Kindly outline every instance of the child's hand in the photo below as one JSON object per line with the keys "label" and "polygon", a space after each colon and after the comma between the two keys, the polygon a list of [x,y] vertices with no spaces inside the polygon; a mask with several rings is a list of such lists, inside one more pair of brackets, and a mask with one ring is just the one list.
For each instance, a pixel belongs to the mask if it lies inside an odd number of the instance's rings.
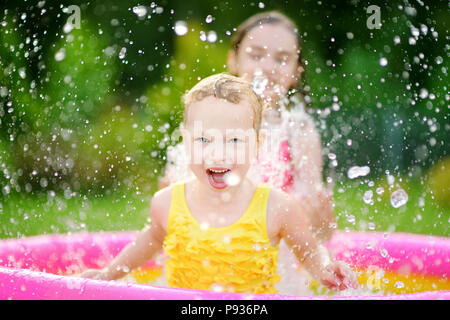
{"label": "child's hand", "polygon": [[100,280],[107,280],[106,273],[104,270],[105,269],[90,269],[85,271],[81,274],[78,276],[85,278]]}
{"label": "child's hand", "polygon": [[350,288],[357,289],[358,285],[357,278],[356,274],[343,262],[337,261],[338,262],[333,262],[327,265],[320,280],[321,283],[330,289],[336,291],[348,289]]}

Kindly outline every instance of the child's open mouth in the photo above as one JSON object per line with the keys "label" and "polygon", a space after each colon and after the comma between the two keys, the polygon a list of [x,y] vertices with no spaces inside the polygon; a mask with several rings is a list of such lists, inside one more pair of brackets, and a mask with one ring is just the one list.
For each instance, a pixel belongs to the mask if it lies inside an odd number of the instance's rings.
{"label": "child's open mouth", "polygon": [[225,168],[207,168],[206,172],[208,176],[211,186],[217,189],[222,189],[227,187],[228,186],[225,181],[225,175],[232,170]]}

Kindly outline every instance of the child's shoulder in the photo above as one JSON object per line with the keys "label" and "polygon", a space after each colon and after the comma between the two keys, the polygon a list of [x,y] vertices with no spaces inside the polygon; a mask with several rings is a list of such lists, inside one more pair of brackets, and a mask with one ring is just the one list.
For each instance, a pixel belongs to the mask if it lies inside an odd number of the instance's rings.
{"label": "child's shoulder", "polygon": [[153,196],[151,200],[151,213],[152,221],[158,223],[165,228],[167,224],[168,215],[170,208],[171,201],[172,195],[173,185],[170,185],[157,191]]}
{"label": "child's shoulder", "polygon": [[184,185],[188,183],[194,179],[187,179],[187,180],[174,183],[168,186],[157,191],[153,196],[151,202],[151,210],[152,220],[157,220],[164,226],[166,226],[170,209],[171,202],[174,189]]}

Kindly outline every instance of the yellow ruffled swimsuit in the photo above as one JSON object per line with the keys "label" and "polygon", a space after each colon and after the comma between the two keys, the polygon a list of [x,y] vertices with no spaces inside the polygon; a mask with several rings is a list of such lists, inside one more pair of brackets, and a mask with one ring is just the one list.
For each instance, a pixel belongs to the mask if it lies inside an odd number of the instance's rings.
{"label": "yellow ruffled swimsuit", "polygon": [[248,207],[240,218],[234,223],[225,227],[208,227],[198,222],[191,213],[185,200],[185,182],[173,185],[171,203],[168,220],[167,233],[164,243],[164,251],[168,259],[166,263],[166,278],[169,285],[173,287],[190,288],[232,292],[267,293],[276,293],[274,286],[280,279],[276,271],[278,255],[278,245],[275,247],[271,245],[267,232],[266,215],[270,187],[266,184],[259,185]]}

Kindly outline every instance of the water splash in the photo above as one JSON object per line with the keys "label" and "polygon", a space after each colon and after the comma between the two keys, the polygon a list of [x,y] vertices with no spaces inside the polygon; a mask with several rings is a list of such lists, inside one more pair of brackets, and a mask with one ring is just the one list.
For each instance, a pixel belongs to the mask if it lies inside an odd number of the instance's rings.
{"label": "water splash", "polygon": [[224,176],[224,180],[227,185],[230,186],[235,186],[239,184],[241,180],[241,177],[237,174],[233,172],[227,172]]}
{"label": "water splash", "polygon": [[354,178],[365,176],[369,174],[370,172],[370,167],[366,166],[361,166],[363,167],[357,166],[353,166],[348,170],[347,175],[349,179],[356,179]]}
{"label": "water splash", "polygon": [[147,14],[147,8],[145,6],[139,5],[141,6],[137,6],[133,7],[132,11],[136,14],[138,18],[144,18]]}
{"label": "water splash", "polygon": [[54,56],[55,60],[59,62],[65,59],[66,55],[66,52],[64,48],[62,48],[56,52]]}
{"label": "water splash", "polygon": [[216,32],[214,31],[209,31],[207,37],[207,39],[206,40],[211,43],[215,43],[217,41],[218,37]]}
{"label": "water splash", "polygon": [[261,95],[264,91],[266,88],[268,84],[268,80],[263,74],[261,69],[256,69],[254,73],[254,77],[252,83],[253,89],[256,94]]}
{"label": "water splash", "polygon": [[390,199],[391,204],[394,208],[398,208],[406,204],[408,200],[408,195],[403,189],[399,189],[393,192],[392,193]]}
{"label": "water splash", "polygon": [[374,203],[373,198],[373,192],[372,190],[368,190],[364,193],[363,197],[363,201],[367,204],[371,204],[372,205]]}
{"label": "water splash", "polygon": [[174,26],[174,31],[176,35],[181,36],[185,35],[188,31],[188,27],[186,22],[181,20],[179,21],[177,21]]}
{"label": "water splash", "polygon": [[205,20],[205,22],[209,24],[213,22],[214,18],[212,15],[208,15]]}
{"label": "water splash", "polygon": [[122,47],[119,53],[119,59],[123,60],[125,58],[127,50],[126,47]]}

